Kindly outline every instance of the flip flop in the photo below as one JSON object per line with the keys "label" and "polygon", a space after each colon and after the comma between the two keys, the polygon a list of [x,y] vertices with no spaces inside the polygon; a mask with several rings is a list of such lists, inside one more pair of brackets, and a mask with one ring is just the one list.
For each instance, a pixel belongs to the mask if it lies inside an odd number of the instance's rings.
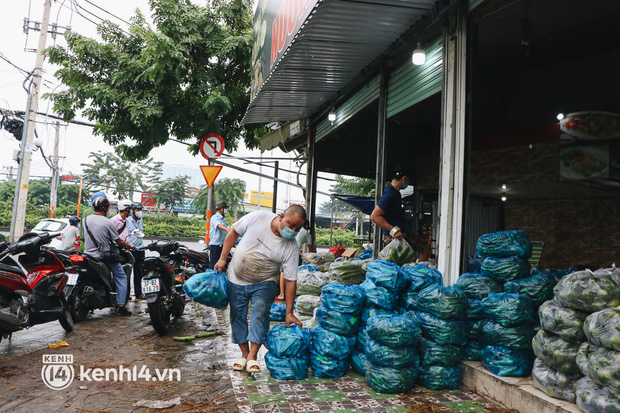
{"label": "flip flop", "polygon": [[[245,358],[240,358],[236,360],[233,365],[233,370],[236,371],[241,371],[245,370],[247,361]],[[242,367],[237,367],[237,365],[241,366]]]}
{"label": "flip flop", "polygon": [[255,360],[248,360],[247,363],[246,371],[250,373],[259,373],[260,371],[260,367],[259,363]]}

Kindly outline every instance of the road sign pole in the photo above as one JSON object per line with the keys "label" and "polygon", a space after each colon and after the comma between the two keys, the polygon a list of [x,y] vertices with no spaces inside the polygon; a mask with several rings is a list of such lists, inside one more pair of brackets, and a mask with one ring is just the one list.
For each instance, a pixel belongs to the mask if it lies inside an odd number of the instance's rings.
{"label": "road sign pole", "polygon": [[[213,189],[212,184],[208,186],[207,208],[206,215],[206,224],[205,243],[208,247],[210,243],[210,234],[211,214],[212,216],[211,208],[213,192]],[[208,163],[210,167],[211,165],[211,160],[208,160]]]}

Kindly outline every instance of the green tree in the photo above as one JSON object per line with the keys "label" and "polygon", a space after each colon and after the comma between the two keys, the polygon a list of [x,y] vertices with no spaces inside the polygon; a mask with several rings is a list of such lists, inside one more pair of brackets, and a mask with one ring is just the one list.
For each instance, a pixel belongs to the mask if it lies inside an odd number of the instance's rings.
{"label": "green tree", "polygon": [[186,189],[189,183],[189,177],[185,176],[174,178],[169,178],[158,183],[152,188],[153,195],[150,197],[158,204],[158,209],[162,206],[171,213],[173,212],[173,208],[175,204],[179,205],[182,204],[186,195]]}
{"label": "green tree", "polygon": [[[62,183],[58,187],[57,203],[59,207],[73,205],[77,205],[78,201],[79,193],[79,185],[71,184],[66,184]],[[87,191],[82,191],[82,205],[86,205],[90,197],[87,193]]]}
{"label": "green tree", "polygon": [[[218,180],[213,186],[213,204],[218,200],[225,200],[229,206],[230,212],[229,216],[233,216],[236,221],[238,213],[244,210],[243,204],[243,200],[246,188],[246,182],[240,179],[223,178],[225,179]],[[194,201],[194,205],[198,211],[201,211],[205,217],[206,216],[206,212],[209,208],[208,201],[208,185],[203,185]]]}
{"label": "green tree", "polygon": [[44,180],[42,179],[40,180],[30,180],[28,189],[27,202],[35,206],[40,208],[45,206],[49,206],[50,202],[51,190],[51,179]]}
{"label": "green tree", "polygon": [[156,162],[151,158],[140,163],[128,161],[112,153],[104,153],[98,151],[89,153],[90,163],[82,163],[81,166],[84,167],[83,176],[84,185],[85,189],[92,189],[103,190],[107,194],[111,193],[116,195],[120,198],[133,199],[134,192],[146,190],[158,182],[161,171],[162,162]]}
{"label": "green tree", "polygon": [[0,182],[0,201],[3,201],[11,203],[13,202],[14,195],[15,189],[15,182],[14,182],[2,181],[4,182]]}
{"label": "green tree", "polygon": [[62,66],[55,75],[66,86],[66,90],[48,95],[54,102],[54,109],[67,120],[74,118],[80,110],[86,118],[95,123],[94,133],[116,147],[118,153],[131,160],[144,159],[154,147],[165,144],[171,134],[180,140],[195,141],[189,149],[197,153],[199,140],[207,133],[214,132],[226,137],[226,148],[231,151],[237,148],[239,138],[243,138],[248,148],[255,148],[264,129],[255,126],[243,127],[240,122],[248,104],[251,79],[252,5],[246,0],[208,0],[205,7],[196,6],[188,0],[149,0],[154,26],[150,26],[140,12],[136,11],[127,34],[111,22],[103,22],[98,27],[102,43],[70,31],[66,36],[68,49],[57,46],[46,50],[51,63]]}

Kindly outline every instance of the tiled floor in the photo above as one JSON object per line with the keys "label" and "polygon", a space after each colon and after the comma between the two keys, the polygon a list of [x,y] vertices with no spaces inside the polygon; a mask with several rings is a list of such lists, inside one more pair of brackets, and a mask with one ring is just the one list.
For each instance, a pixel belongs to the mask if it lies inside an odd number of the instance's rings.
{"label": "tiled floor", "polygon": [[[253,374],[230,370],[230,375],[237,402],[239,412],[365,412],[448,412],[489,412],[498,413],[504,411],[500,406],[477,394],[466,390],[459,390],[436,392],[417,386],[407,394],[397,395],[376,393],[367,385],[364,377],[352,369],[343,377],[337,379],[313,377],[311,370],[306,380],[275,380],[266,369],[264,360],[261,356],[260,363],[262,369],[261,373]],[[230,366],[239,356],[237,346],[231,343],[227,348],[227,358]],[[222,330],[229,331],[229,325],[226,313],[218,312],[218,321]]]}

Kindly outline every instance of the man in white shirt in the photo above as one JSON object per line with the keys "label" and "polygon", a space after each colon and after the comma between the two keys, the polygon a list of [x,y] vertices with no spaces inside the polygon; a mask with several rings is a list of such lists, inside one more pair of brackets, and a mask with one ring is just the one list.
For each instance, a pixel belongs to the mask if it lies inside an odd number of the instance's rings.
{"label": "man in white shirt", "polygon": [[213,269],[215,265],[220,258],[225,238],[230,230],[226,223],[225,215],[226,215],[228,206],[225,200],[218,200],[215,205],[217,213],[211,218],[210,239],[209,243],[210,269]]}
{"label": "man in white shirt", "polygon": [[[297,324],[301,326],[299,319],[293,315],[293,310],[296,286],[299,250],[295,238],[306,219],[306,212],[301,206],[295,205],[288,208],[280,215],[264,211],[255,211],[245,216],[233,225],[225,239],[221,256],[214,268],[221,272],[226,264],[226,258],[239,236],[243,235],[227,271],[227,290],[229,298],[232,335],[232,342],[239,345],[242,355],[233,365],[234,370],[245,370],[252,373],[260,372],[260,367],[257,361],[257,354],[266,337],[270,325],[269,313],[277,293],[276,281],[282,266],[284,274],[286,293],[286,325]],[[252,307],[249,329],[247,319],[248,305],[251,301]]]}
{"label": "man in white shirt", "polygon": [[80,219],[76,216],[70,216],[69,219],[69,227],[65,231],[63,240],[60,249],[69,251],[78,249],[75,247],[76,239],[80,237],[80,232],[78,226],[79,221],[80,223]]}

